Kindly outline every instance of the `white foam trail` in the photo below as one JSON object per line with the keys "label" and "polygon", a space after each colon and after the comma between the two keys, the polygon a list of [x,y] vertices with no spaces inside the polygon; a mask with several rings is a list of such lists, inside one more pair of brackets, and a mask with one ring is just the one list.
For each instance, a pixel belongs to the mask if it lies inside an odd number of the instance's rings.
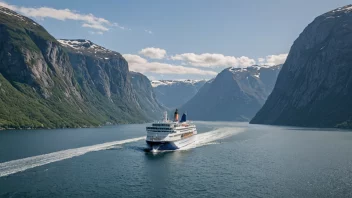
{"label": "white foam trail", "polygon": [[51,153],[42,155],[25,158],[6,162],[0,164],[0,177],[6,176],[32,168],[67,159],[78,156],[83,155],[90,152],[108,149],[115,145],[119,145],[127,143],[139,141],[145,139],[145,136],[141,137],[129,139],[111,142],[104,143],[95,145],[65,150]]}
{"label": "white foam trail", "polygon": [[211,144],[216,144],[216,141],[230,137],[237,134],[245,131],[244,128],[225,127],[223,128],[219,128],[212,131],[207,132],[199,134],[196,135],[196,140],[194,144],[182,148],[179,150],[185,150]]}

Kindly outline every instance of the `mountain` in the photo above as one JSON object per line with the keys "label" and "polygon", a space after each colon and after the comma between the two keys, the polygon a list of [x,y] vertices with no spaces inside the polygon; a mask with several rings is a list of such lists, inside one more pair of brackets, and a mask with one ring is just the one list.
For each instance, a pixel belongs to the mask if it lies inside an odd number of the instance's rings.
{"label": "mountain", "polygon": [[261,124],[286,125],[312,127],[352,127],[352,23],[352,4],[326,13],[318,17],[304,29],[291,48],[287,59],[278,77],[274,90],[263,107],[250,123]]}
{"label": "mountain", "polygon": [[205,83],[207,81],[203,80],[162,80],[158,81],[151,81],[157,100],[162,104],[167,107],[171,109],[176,108],[181,106],[191,99]]}
{"label": "mountain", "polygon": [[[76,79],[78,83],[87,97],[88,101],[98,107],[104,109],[104,113],[107,113],[108,116],[114,119],[118,119],[123,117],[126,118],[127,122],[132,122],[139,120],[143,120],[143,117],[147,118],[144,106],[139,104],[140,102],[141,96],[137,94],[135,89],[133,87],[132,74],[128,69],[128,65],[122,55],[116,52],[109,50],[94,43],[88,40],[80,39],[61,39],[58,40],[66,51],[68,55],[75,74]],[[148,80],[148,85],[150,84]]]}
{"label": "mountain", "polygon": [[149,79],[147,77],[140,73],[134,72],[130,72],[130,73],[132,77],[132,85],[136,93],[137,97],[137,101],[139,105],[143,111],[145,116],[152,119],[157,120],[161,120],[162,116],[161,112],[165,111],[165,107],[160,104],[157,100],[152,86]]}
{"label": "mountain", "polygon": [[228,68],[219,73],[216,78],[206,83],[193,98],[180,108],[180,112],[188,112],[189,118],[193,120],[216,121],[249,121],[261,107],[274,87],[277,76],[282,66],[280,65],[270,67],[266,66],[265,67],[253,66],[245,68]]}
{"label": "mountain", "polygon": [[133,88],[127,62],[120,54],[103,48],[85,40],[62,40],[58,41],[53,37],[41,26],[32,20],[6,8],[0,6],[0,128],[47,128],[96,126],[107,122],[120,123],[140,122],[148,120],[138,102],[138,96]]}

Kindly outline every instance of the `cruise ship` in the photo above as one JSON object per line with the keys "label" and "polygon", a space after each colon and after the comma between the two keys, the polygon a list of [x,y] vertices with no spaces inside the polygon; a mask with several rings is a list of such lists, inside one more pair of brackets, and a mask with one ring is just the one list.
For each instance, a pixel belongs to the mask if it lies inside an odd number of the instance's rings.
{"label": "cruise ship", "polygon": [[186,114],[183,114],[179,122],[179,116],[177,108],[174,114],[174,118],[172,121],[168,120],[167,114],[165,111],[164,120],[159,122],[152,123],[152,126],[146,127],[147,134],[146,141],[148,146],[151,151],[170,150],[176,150],[186,146],[190,145],[195,142],[195,136],[197,133],[196,127],[194,124],[187,122],[187,118]]}

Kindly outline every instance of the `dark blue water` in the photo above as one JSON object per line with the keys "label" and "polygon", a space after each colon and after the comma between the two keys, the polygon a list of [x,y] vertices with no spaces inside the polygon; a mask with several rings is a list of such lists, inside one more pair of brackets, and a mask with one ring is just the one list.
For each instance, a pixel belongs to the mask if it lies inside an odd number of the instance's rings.
{"label": "dark blue water", "polygon": [[236,123],[197,122],[199,133],[197,146],[180,151],[154,154],[143,151],[146,147],[143,139],[145,125],[125,125],[91,129],[43,130],[21,131],[0,131],[0,197],[7,197],[352,197],[352,132],[346,131],[274,127]]}

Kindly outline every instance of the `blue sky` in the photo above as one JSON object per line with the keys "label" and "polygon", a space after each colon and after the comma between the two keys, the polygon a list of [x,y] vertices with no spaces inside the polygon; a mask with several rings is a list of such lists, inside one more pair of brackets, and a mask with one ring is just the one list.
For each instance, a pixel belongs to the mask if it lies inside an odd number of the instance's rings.
{"label": "blue sky", "polygon": [[[153,79],[209,79],[224,68],[229,66],[240,67],[245,67],[251,64],[275,64],[283,62],[293,42],[308,24],[317,16],[333,9],[349,4],[349,0],[296,0],[292,1],[276,0],[183,0],[173,1],[155,0],[151,1],[139,0],[103,0],[99,1],[87,0],[62,0],[58,1],[36,0],[10,0],[4,1],[0,0],[4,4],[14,7],[17,11],[34,19],[43,26],[56,38],[81,38],[88,39],[100,45],[124,54],[130,65],[130,69],[141,72]],[[71,13],[76,14],[83,18],[90,14],[108,22],[100,22],[85,20],[75,20],[66,16],[65,20],[61,17]],[[54,13],[39,9],[44,7],[57,10],[70,9],[65,12]]]}

